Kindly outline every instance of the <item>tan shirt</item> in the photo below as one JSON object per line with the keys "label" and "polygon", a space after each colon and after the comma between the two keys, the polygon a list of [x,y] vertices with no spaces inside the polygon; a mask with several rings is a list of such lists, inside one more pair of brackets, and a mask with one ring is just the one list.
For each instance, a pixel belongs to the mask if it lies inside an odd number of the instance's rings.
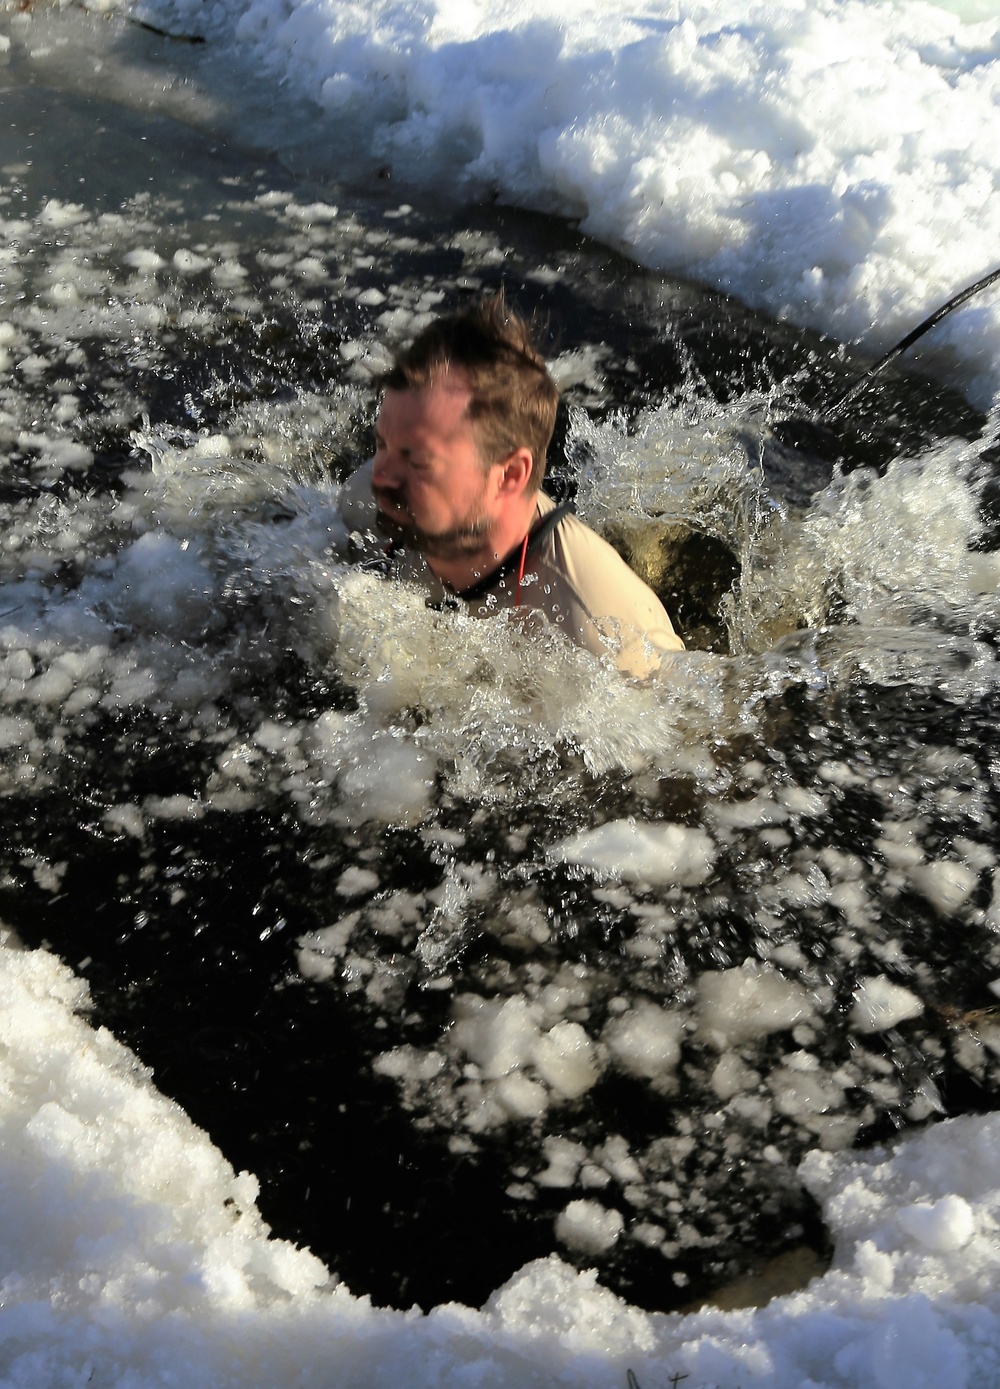
{"label": "tan shirt", "polygon": [[[657,596],[624,562],[614,549],[576,516],[567,513],[528,556],[520,589],[520,609],[540,611],[579,645],[598,655],[609,655],[621,673],[641,679],[659,668],[663,655],[685,649]],[[363,533],[374,531],[376,511],[370,485],[372,466],[368,462],[346,481],[340,501],[341,516],[349,530]],[[426,589],[430,601],[445,602],[457,596],[443,585],[420,554],[408,550],[395,554],[393,573]],[[475,617],[487,617],[518,602],[518,582],[516,569],[465,606]],[[539,492],[536,519],[555,509],[553,500]]]}

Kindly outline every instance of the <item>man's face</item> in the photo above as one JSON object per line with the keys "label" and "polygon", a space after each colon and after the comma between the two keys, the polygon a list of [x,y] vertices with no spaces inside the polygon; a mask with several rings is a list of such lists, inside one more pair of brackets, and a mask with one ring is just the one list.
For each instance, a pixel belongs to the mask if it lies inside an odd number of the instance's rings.
{"label": "man's face", "polygon": [[458,377],[452,376],[423,388],[385,392],[375,429],[376,443],[372,482],[381,528],[388,534],[434,558],[449,559],[474,554],[488,546],[496,514],[497,478],[503,474],[502,464],[485,470],[466,411],[471,394]]}

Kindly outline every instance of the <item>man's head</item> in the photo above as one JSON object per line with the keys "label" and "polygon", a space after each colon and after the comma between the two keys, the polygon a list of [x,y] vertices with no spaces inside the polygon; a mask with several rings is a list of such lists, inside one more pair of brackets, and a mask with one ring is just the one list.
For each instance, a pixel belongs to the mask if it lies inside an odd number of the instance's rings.
{"label": "man's head", "polygon": [[401,356],[383,380],[384,395],[377,423],[372,485],[384,530],[422,551],[441,576],[460,583],[462,571],[481,572],[523,537],[536,504],[535,497],[544,472],[545,454],[553,430],[558,394],[521,318],[507,311],[500,295],[481,300],[468,309],[430,324]]}
{"label": "man's head", "polygon": [[483,296],[468,307],[434,321],[397,357],[394,365],[381,382],[387,392],[419,389],[448,377],[461,378],[471,394],[467,409],[484,467],[498,463],[519,448],[527,448],[533,457],[529,488],[536,492],[544,477],[547,450],[553,434],[559,393],[532,341],[529,323],[507,306],[502,292]]}

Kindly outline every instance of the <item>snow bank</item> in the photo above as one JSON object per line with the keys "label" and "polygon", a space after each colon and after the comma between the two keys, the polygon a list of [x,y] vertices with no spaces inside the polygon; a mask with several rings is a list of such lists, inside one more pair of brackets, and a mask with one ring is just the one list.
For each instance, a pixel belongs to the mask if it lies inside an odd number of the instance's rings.
{"label": "snow bank", "polygon": [[[1000,158],[1000,27],[984,5],[966,7],[969,18],[920,2],[678,0],[668,7],[582,0],[569,11],[556,0],[505,0],[459,6],[438,0],[218,0],[207,18],[191,0],[146,0],[134,10],[173,32],[198,32],[250,60],[264,85],[310,98],[328,115],[338,148],[358,142],[402,178],[454,190],[457,180],[497,189],[510,201],[578,217],[584,230],[621,248],[644,264],[703,280],[771,312],[876,350],[884,348],[955,291],[995,266],[1000,242],[1000,201],[995,196]],[[929,362],[987,404],[1000,382],[1000,308],[995,294],[976,301],[938,331]]]}
{"label": "snow bank", "polygon": [[[301,1386],[521,1389],[562,1384],[584,1389],[624,1386],[630,1368],[644,1389],[656,1389],[680,1374],[695,1388],[767,1385],[769,1389],[926,1389],[995,1383],[1000,1370],[999,1115],[938,1124],[894,1151],[809,1155],[802,1176],[822,1203],[838,1244],[834,1267],[807,1289],[756,1312],[705,1311],[685,1317],[643,1314],[553,1257],[525,1267],[479,1311],[451,1304],[423,1315],[375,1309],[332,1281],[311,1254],[270,1237],[254,1206],[255,1179],[232,1170],[176,1105],[159,1095],[130,1052],[78,1014],[86,1005],[85,986],[48,953],[0,951],[0,1265],[3,1271],[0,1373],[9,1385],[188,1386],[216,1389],[296,1383]],[[578,1247],[606,1247],[617,1235],[600,1207],[568,1214],[564,1235]]]}

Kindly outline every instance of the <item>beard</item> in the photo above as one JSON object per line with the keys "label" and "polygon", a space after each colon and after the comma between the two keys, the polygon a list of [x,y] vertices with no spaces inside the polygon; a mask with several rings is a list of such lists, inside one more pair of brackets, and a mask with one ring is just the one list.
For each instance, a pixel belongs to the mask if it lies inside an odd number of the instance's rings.
{"label": "beard", "polygon": [[444,560],[451,560],[477,554],[482,550],[493,529],[493,521],[473,508],[460,525],[435,533],[428,532],[417,526],[410,520],[399,520],[383,511],[378,502],[384,500],[387,504],[405,509],[405,503],[398,502],[391,493],[372,488],[377,507],[376,520],[379,531],[402,548],[413,549],[428,557]]}

